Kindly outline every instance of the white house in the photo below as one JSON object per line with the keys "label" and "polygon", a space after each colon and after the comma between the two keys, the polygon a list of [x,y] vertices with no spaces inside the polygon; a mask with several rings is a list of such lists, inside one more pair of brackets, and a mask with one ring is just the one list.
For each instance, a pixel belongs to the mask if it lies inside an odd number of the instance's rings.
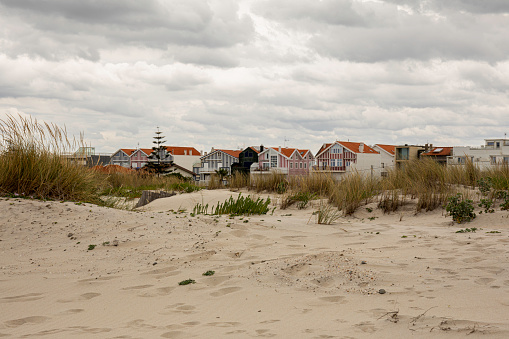
{"label": "white house", "polygon": [[381,169],[380,171],[382,176],[388,175],[387,174],[389,169],[393,169],[395,165],[395,150],[396,146],[394,145],[379,144],[375,144],[372,148],[379,153],[380,153],[381,159],[381,163],[380,165]]}
{"label": "white house", "polygon": [[323,144],[316,156],[316,160],[317,166],[314,167],[314,171],[329,173],[336,179],[338,179],[345,174],[356,171],[362,174],[374,176],[381,175],[381,154],[365,144],[361,142],[354,142],[336,141],[332,143]]}
{"label": "white house", "polygon": [[459,146],[453,146],[452,155],[447,158],[447,165],[461,165],[465,164],[467,158],[480,168],[481,170],[490,168],[496,165],[503,164],[509,164],[509,139],[485,139],[485,145],[479,147]]}

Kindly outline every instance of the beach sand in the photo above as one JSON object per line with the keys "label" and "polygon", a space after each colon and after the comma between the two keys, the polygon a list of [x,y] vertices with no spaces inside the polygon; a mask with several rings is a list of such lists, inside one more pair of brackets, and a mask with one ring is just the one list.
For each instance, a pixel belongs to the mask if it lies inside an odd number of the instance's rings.
{"label": "beach sand", "polygon": [[[415,215],[413,205],[404,206],[403,211],[385,215],[373,203],[361,208],[354,216],[341,218],[333,225],[318,225],[313,214],[318,203],[301,211],[294,207],[284,210],[276,209],[272,215],[242,217],[190,215],[196,202],[212,205],[236,194],[225,189],[184,194],[157,200],[135,212],[98,207],[93,205],[17,199],[0,199],[0,338],[241,338],[264,337],[287,338],[443,338],[509,337],[509,212],[497,210],[494,214],[483,214],[470,223],[456,225],[440,210]],[[455,233],[467,227],[479,228],[476,233]],[[191,278],[197,283],[181,286],[178,282]],[[201,275],[210,269],[216,272],[211,276]]]}

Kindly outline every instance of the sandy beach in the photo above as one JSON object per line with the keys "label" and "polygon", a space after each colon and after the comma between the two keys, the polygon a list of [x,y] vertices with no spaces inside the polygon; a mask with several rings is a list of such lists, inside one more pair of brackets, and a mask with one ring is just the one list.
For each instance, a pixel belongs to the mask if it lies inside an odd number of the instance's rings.
{"label": "sandy beach", "polygon": [[[212,205],[236,194],[225,189],[184,194],[157,200],[136,211],[125,211],[69,202],[49,202],[20,199],[0,199],[0,236],[0,338],[241,338],[264,337],[287,338],[380,338],[443,337],[449,338],[478,337],[509,338],[509,211],[479,215],[473,222],[457,225],[441,209],[415,215],[413,206],[405,205],[402,212],[386,215],[376,208],[375,202],[361,208],[354,216],[341,218],[333,225],[318,225],[315,220],[316,203],[301,211],[294,207],[259,216],[239,217],[201,215],[189,216],[196,202]],[[477,229],[476,233],[455,233],[468,227]],[[194,284],[178,285],[187,278],[195,280]],[[215,271],[212,276],[204,276],[205,271]]]}

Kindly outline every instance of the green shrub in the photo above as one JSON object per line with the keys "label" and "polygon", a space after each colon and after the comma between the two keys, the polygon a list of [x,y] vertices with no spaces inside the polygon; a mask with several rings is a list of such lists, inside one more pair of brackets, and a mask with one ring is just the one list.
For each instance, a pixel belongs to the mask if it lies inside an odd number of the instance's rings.
{"label": "green shrub", "polygon": [[[484,208],[484,213],[493,213],[494,211],[493,207],[492,209],[493,204],[493,200],[489,199],[480,199],[480,204],[479,202],[478,206]],[[482,213],[483,211],[479,212]]]}
{"label": "green shrub", "polygon": [[[229,214],[233,216],[239,215],[266,214],[269,210],[268,206],[271,201],[269,197],[265,200],[259,198],[256,200],[254,200],[250,196],[244,197],[240,193],[236,200],[231,197],[223,203],[218,203],[216,207],[212,206],[211,210],[213,215]],[[193,209],[193,215],[202,214],[208,214],[208,205],[203,205],[198,202]]]}
{"label": "green shrub", "polygon": [[463,199],[462,193],[458,193],[456,196],[450,197],[446,206],[446,210],[450,216],[452,216],[453,220],[458,223],[467,222],[473,220],[476,216],[474,209],[472,200],[467,199]]}

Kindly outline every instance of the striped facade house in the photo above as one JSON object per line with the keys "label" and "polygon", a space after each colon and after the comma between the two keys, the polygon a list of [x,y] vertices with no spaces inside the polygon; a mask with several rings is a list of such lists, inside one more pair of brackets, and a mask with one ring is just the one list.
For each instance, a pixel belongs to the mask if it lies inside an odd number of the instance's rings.
{"label": "striped facade house", "polygon": [[111,157],[110,164],[115,165],[121,166],[127,168],[131,168],[131,156],[134,151],[136,151],[136,149],[131,149],[123,148],[125,149],[120,149],[114,153]]}
{"label": "striped facade house", "polygon": [[292,148],[270,147],[261,152],[258,154],[258,165],[251,169],[251,174],[266,174],[272,172],[276,172],[288,175],[308,175],[314,163],[314,157],[310,150]]}
{"label": "striped facade house", "polygon": [[312,169],[317,172],[321,172],[330,173],[334,178],[339,179],[343,174],[355,171],[364,172],[372,174],[380,174],[381,160],[380,153],[361,142],[351,142],[337,141],[333,143],[323,144],[316,156],[317,165]]}
{"label": "striped facade house", "polygon": [[199,177],[198,181],[205,182],[209,182],[211,175],[216,173],[216,170],[223,169],[227,170],[228,174],[231,174],[231,165],[234,163],[238,163],[239,159],[239,154],[243,151],[241,150],[212,149],[211,152],[201,157],[199,167],[196,164],[193,170]]}
{"label": "striped facade house", "polygon": [[148,158],[153,151],[152,149],[136,149],[132,154],[130,158],[131,158],[131,162],[130,167],[134,169],[139,169],[146,165],[149,161],[149,159]]}

